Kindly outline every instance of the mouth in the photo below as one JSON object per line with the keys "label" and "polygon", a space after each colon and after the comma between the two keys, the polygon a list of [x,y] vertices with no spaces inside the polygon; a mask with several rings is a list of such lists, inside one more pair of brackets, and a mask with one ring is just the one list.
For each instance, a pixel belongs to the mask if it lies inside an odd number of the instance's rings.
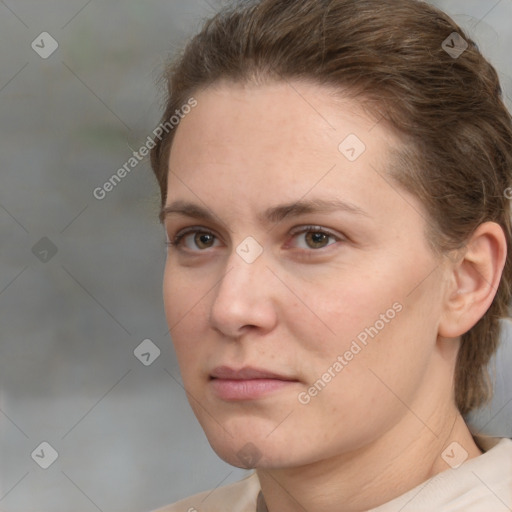
{"label": "mouth", "polygon": [[299,382],[295,377],[279,374],[268,370],[250,367],[244,367],[240,369],[236,369],[226,366],[221,366],[214,369],[210,375],[209,385],[216,396],[221,399],[227,401],[232,401],[255,400],[266,396],[287,388]]}

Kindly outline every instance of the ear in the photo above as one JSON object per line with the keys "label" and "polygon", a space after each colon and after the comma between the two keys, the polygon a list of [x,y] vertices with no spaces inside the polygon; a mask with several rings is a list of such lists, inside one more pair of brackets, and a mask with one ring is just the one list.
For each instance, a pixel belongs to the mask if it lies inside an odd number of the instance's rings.
{"label": "ear", "polygon": [[494,222],[485,222],[478,227],[469,240],[463,253],[456,261],[452,261],[449,265],[448,284],[444,298],[443,313],[439,326],[439,335],[448,338],[454,338],[460,336],[470,330],[483,316],[490,306],[497,291],[506,259],[507,251],[507,245],[505,235],[501,226]]}

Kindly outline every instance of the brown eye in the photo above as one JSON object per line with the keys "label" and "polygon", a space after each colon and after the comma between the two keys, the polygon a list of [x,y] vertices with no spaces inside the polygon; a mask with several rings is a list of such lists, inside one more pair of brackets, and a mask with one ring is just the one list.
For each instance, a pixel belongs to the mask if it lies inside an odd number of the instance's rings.
{"label": "brown eye", "polygon": [[331,236],[325,233],[316,231],[310,231],[305,234],[305,238],[307,245],[311,248],[316,249],[324,247],[329,244],[328,243]]}
{"label": "brown eye", "polygon": [[209,233],[200,232],[196,232],[194,235],[194,244],[200,249],[206,249],[212,247],[214,242],[215,236]]}
{"label": "brown eye", "polygon": [[341,240],[340,236],[330,232],[319,226],[305,226],[300,229],[295,230],[292,234],[294,239],[293,246],[298,249],[307,250],[315,249],[317,250],[322,249]]}
{"label": "brown eye", "polygon": [[176,235],[173,240],[168,242],[168,245],[177,249],[186,250],[189,252],[200,252],[215,247],[219,245],[219,241],[216,235],[208,231],[190,228],[190,229],[181,232]]}

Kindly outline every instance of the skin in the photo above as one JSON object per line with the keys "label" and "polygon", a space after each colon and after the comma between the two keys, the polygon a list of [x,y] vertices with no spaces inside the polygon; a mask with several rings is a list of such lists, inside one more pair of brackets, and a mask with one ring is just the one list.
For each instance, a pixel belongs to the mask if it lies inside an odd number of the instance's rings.
{"label": "skin", "polygon": [[[194,95],[199,105],[179,123],[170,155],[167,207],[184,200],[209,211],[209,220],[171,211],[165,217],[166,236],[171,240],[185,228],[199,227],[169,249],[164,278],[165,309],[183,380],[192,407],[215,452],[232,465],[244,466],[239,454],[252,450],[251,466],[256,466],[269,512],[288,512],[305,509],[320,512],[365,511],[392,499],[449,467],[440,454],[455,440],[470,459],[480,453],[453,401],[452,383],[460,335],[477,322],[491,303],[505,260],[505,240],[500,227],[493,223],[482,224],[459,257],[441,258],[432,252],[425,237],[427,216],[419,200],[398,187],[386,174],[390,149],[400,147],[400,138],[383,122],[377,123],[352,99],[334,96],[334,90],[313,83],[282,82],[259,85],[221,82]],[[212,391],[210,372],[220,364],[233,367],[256,366],[293,378],[297,381],[255,400],[223,400]],[[398,302],[402,309],[306,405],[297,400],[350,348],[352,341]],[[267,208],[302,200],[335,198],[354,204],[365,213],[339,210],[288,215],[278,221],[266,222],[260,217]],[[363,141],[367,149],[352,163],[337,148],[350,133]],[[264,249],[259,258],[248,264],[236,250],[249,235]],[[318,227],[330,232],[333,236],[317,234]],[[309,235],[303,230],[310,225],[317,226]]]}

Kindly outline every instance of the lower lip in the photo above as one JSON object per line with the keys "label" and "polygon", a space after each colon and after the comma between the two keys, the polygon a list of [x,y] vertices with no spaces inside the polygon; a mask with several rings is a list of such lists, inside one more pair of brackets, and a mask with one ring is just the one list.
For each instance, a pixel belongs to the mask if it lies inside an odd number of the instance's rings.
{"label": "lower lip", "polygon": [[260,398],[274,392],[290,386],[296,383],[296,381],[289,381],[274,379],[254,379],[242,380],[220,379],[211,379],[210,384],[215,394],[220,398],[224,400],[251,400]]}

